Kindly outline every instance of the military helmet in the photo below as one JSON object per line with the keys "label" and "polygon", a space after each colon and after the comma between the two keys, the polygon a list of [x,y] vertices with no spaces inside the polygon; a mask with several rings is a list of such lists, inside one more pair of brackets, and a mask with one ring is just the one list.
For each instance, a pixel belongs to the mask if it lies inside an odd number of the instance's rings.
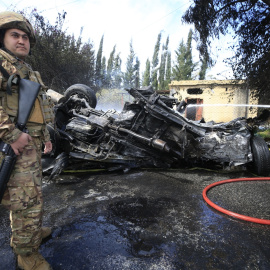
{"label": "military helmet", "polygon": [[[6,12],[0,12],[0,28],[1,36],[2,36],[5,30],[14,28],[23,31],[27,34],[28,34],[31,48],[35,45],[36,41],[34,30],[32,26],[28,20],[21,14],[14,12],[8,11],[4,11]],[[1,41],[0,44],[2,46]]]}

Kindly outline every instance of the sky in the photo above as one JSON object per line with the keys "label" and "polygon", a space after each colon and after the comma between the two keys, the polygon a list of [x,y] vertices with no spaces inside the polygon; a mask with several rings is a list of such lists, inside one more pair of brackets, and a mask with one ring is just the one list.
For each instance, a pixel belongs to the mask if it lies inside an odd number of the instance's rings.
{"label": "sky", "polygon": [[[141,64],[141,71],[144,71],[147,57],[151,62],[158,35],[161,31],[162,37],[161,44],[165,43],[169,35],[169,49],[172,55],[172,65],[174,64],[175,58],[175,51],[183,39],[186,42],[189,30],[192,29],[192,25],[182,24],[181,17],[191,4],[190,0],[115,0],[113,1],[107,0],[13,0],[0,0],[0,11],[13,10],[28,10],[29,12],[34,8],[53,25],[59,13],[67,12],[64,27],[69,34],[73,34],[76,38],[80,35],[81,29],[83,26],[82,39],[85,42],[89,41],[93,43],[95,51],[98,51],[101,38],[104,34],[103,55],[108,59],[113,48],[116,44],[116,53],[119,53],[122,60],[122,70],[124,71],[126,60],[129,53],[129,44],[132,39],[133,49]],[[207,72],[207,79],[215,78],[218,79],[228,79],[232,78],[231,69],[223,63],[223,59],[232,55],[232,52],[228,49],[227,38],[222,39],[214,42],[212,49],[213,57],[217,62],[214,68]],[[195,40],[194,43],[193,56],[195,62],[199,61]]]}

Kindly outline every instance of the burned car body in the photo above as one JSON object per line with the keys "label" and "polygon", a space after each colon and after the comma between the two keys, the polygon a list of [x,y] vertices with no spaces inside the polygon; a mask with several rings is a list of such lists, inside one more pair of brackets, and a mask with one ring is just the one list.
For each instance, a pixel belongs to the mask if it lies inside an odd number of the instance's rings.
{"label": "burned car body", "polygon": [[146,167],[177,168],[187,166],[199,166],[216,165],[223,168],[233,168],[237,166],[245,166],[252,165],[258,175],[268,175],[270,168],[270,157],[269,150],[264,140],[253,135],[252,130],[245,118],[238,118],[226,123],[203,122],[193,121],[186,118],[172,107],[178,104],[176,100],[167,96],[159,95],[151,87],[144,89],[126,89],[134,98],[133,102],[126,102],[122,111],[119,113],[114,110],[104,111],[91,108],[86,100],[75,95],[62,99],[55,107],[56,124],[54,128],[50,127],[50,132],[56,147],[56,154],[61,153],[53,167],[52,176],[74,163],[69,160],[85,161],[89,164],[125,169],[131,168]]}

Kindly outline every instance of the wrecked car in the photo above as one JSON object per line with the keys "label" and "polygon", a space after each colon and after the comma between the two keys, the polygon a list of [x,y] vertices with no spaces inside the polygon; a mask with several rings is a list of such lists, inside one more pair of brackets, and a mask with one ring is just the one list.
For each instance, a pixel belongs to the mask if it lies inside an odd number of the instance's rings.
{"label": "wrecked car", "polygon": [[157,94],[151,87],[139,89],[125,89],[134,98],[132,102],[126,102],[121,112],[113,110],[104,111],[95,109],[96,99],[94,92],[88,87],[83,85],[76,85],[69,88],[55,106],[55,124],[48,127],[53,141],[54,149],[53,153],[54,159],[50,166],[45,166],[45,171],[50,172],[52,178],[68,168],[89,167],[127,170],[131,168],[146,168],[150,167],[167,168],[183,168],[196,166],[209,167],[216,166],[221,169],[246,168],[254,170],[256,174],[265,176],[269,174],[270,168],[270,153],[267,145],[263,139],[253,134],[253,130],[246,118],[238,118],[226,123],[221,123],[194,121],[185,118],[175,107],[179,106],[179,102],[171,97]]}

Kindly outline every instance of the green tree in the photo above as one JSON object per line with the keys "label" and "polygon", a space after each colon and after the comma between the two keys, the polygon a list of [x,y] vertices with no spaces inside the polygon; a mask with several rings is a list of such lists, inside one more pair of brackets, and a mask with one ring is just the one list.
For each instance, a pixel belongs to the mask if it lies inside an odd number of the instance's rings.
{"label": "green tree", "polygon": [[130,42],[130,52],[127,58],[126,67],[126,71],[124,75],[124,87],[126,88],[135,87],[135,78],[134,74],[135,68],[134,69],[135,53],[133,48],[132,39]]}
{"label": "green tree", "polygon": [[187,42],[185,45],[183,39],[179,45],[178,50],[175,51],[176,55],[176,63],[173,68],[173,79],[178,80],[191,80],[192,78],[192,73],[197,65],[193,63],[192,54],[192,37],[193,33],[190,29],[188,36]]}
{"label": "green tree", "polygon": [[169,87],[170,82],[171,84],[171,78],[172,74],[170,73],[172,73],[171,64],[171,54],[169,50],[167,57],[166,66],[165,86],[165,89],[168,89]]}
{"label": "green tree", "polygon": [[120,57],[120,53],[118,53],[115,58],[114,65],[114,72],[113,77],[114,81],[113,83],[113,87],[116,88],[120,89],[121,87],[123,75],[121,69],[121,67],[122,61]]}
{"label": "green tree", "polygon": [[112,53],[111,51],[110,56],[108,60],[107,67],[106,82],[106,86],[109,88],[113,87],[112,86],[113,77],[112,79],[113,73],[115,58],[116,44],[113,48]]}
{"label": "green tree", "polygon": [[63,27],[66,15],[66,13],[59,14],[57,19],[55,25],[51,25],[49,22],[45,21],[44,17],[38,14],[39,13],[35,10],[27,17],[31,18],[31,22],[36,30],[36,39],[37,41],[35,47],[30,51],[34,57],[29,57],[27,61],[34,69],[39,70],[46,85],[51,88],[61,93],[71,85],[77,83],[85,84],[93,87],[95,82],[95,53],[93,49],[93,45],[89,42],[83,43],[80,36],[76,41],[73,35],[67,34]]}
{"label": "green tree", "polygon": [[136,57],[136,61],[134,66],[134,70],[135,84],[135,88],[139,89],[140,87],[140,62],[138,58],[139,57]]}
{"label": "green tree", "polygon": [[150,72],[151,64],[149,59],[147,59],[146,62],[146,66],[145,70],[143,74],[143,79],[142,86],[149,86],[150,84],[151,79],[150,78]]}
{"label": "green tree", "polygon": [[[234,74],[237,79],[246,78],[249,85],[252,89],[257,89],[256,93],[262,98],[267,95],[270,91],[270,35],[269,27],[270,23],[270,0],[237,0],[233,1],[223,0],[193,0],[191,5],[185,13],[183,17],[184,22],[194,24],[197,36],[199,41],[198,46],[201,57],[205,58],[209,65],[214,65],[210,55],[211,41],[216,38],[219,39],[221,35],[229,34],[233,36],[236,44],[233,48],[236,53],[234,57],[229,62],[233,68]],[[269,99],[264,101],[269,103]]]}
{"label": "green tree", "polygon": [[103,86],[102,85],[102,60],[103,46],[104,36],[103,34],[101,39],[96,59],[95,74],[95,84],[99,87]]}
{"label": "green tree", "polygon": [[162,47],[161,59],[159,71],[159,84],[158,86],[159,90],[164,90],[166,86],[166,77],[165,79],[166,73],[166,64],[168,51],[169,37],[167,37],[166,43]]}
{"label": "green tree", "polygon": [[190,30],[188,36],[188,38],[186,48],[185,65],[185,73],[187,78],[190,79],[192,78],[192,73],[194,70],[196,66],[197,65],[193,63],[192,48],[192,42],[193,32],[194,31]]}
{"label": "green tree", "polygon": [[159,58],[159,54],[161,39],[161,33],[159,33],[157,39],[157,41],[155,45],[152,61],[152,67],[151,82],[153,89],[156,90],[158,89],[158,70]]}
{"label": "green tree", "polygon": [[184,80],[183,69],[184,69],[185,57],[186,48],[183,39],[179,45],[178,49],[175,51],[176,55],[177,58],[176,63],[172,70],[172,75],[174,80]]}
{"label": "green tree", "polygon": [[107,70],[106,65],[106,57],[104,56],[102,57],[101,70],[101,85],[104,86],[106,85],[106,73],[107,75],[106,70]]}

